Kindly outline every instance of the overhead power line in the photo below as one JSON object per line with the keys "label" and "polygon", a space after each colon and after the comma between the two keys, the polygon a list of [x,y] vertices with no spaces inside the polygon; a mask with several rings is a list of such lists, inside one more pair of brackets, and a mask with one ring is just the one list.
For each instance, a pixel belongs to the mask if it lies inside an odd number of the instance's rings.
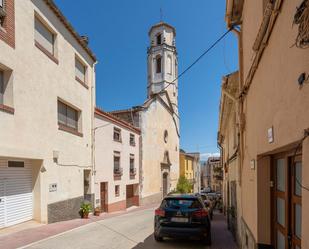
{"label": "overhead power line", "polygon": [[171,82],[170,82],[159,92],[162,92],[168,87],[172,84],[178,79],[181,77],[188,71],[200,60],[220,42],[233,28],[232,26],[230,29],[229,29],[223,34],[208,48],[190,65],[181,73]]}

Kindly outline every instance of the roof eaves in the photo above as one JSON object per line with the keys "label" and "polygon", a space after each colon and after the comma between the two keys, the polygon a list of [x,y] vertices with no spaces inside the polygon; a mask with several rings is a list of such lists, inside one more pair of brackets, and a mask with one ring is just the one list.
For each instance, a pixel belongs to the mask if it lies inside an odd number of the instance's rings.
{"label": "roof eaves", "polygon": [[68,20],[62,13],[61,11],[54,2],[54,0],[44,0],[44,1],[50,8],[54,13],[60,20],[64,25],[70,32],[76,40],[81,46],[88,54],[95,63],[97,60],[95,55],[91,50],[81,39],[81,37],[75,30]]}

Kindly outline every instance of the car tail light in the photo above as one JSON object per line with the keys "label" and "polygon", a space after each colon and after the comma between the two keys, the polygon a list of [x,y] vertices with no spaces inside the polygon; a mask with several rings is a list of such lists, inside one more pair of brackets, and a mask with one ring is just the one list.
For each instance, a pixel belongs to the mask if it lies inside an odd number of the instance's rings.
{"label": "car tail light", "polygon": [[165,211],[161,209],[156,209],[155,211],[155,215],[163,217],[165,217]]}
{"label": "car tail light", "polygon": [[203,209],[201,209],[196,211],[193,213],[193,214],[194,217],[198,218],[202,218],[208,216],[208,211]]}

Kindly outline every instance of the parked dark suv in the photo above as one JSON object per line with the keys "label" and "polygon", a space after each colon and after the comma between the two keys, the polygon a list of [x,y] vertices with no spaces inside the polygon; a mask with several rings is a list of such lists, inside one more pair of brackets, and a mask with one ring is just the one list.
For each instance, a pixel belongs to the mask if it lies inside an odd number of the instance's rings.
{"label": "parked dark suv", "polygon": [[172,195],[164,198],[159,208],[155,210],[154,231],[154,237],[156,241],[162,241],[164,237],[197,238],[202,239],[206,245],[211,245],[211,226],[210,221],[207,210],[203,202],[199,196],[191,195]]}

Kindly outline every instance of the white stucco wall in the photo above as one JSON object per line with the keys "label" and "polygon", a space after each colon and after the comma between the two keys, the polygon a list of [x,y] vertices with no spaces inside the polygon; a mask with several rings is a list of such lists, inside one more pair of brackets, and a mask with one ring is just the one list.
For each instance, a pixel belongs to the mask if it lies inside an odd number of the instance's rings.
{"label": "white stucco wall", "polygon": [[[140,135],[137,133],[129,129],[112,122],[108,119],[97,115],[95,115],[95,127],[101,127],[96,129],[95,136],[95,168],[96,172],[94,180],[95,184],[95,198],[96,200],[100,199],[100,182],[108,182],[108,191],[107,204],[118,202],[126,199],[126,185],[135,184],[139,184],[139,141]],[[114,180],[114,151],[120,152],[120,166],[123,170],[123,175],[121,176],[121,180]],[[134,154],[134,162],[136,170],[136,174],[134,179],[130,179],[130,154]],[[122,141],[120,142],[114,141],[113,137],[114,127],[121,129],[121,135]],[[135,134],[135,146],[130,146],[130,134]],[[115,185],[120,185],[120,194],[117,198],[115,194]],[[96,204],[100,205],[100,201]]]}
{"label": "white stucco wall", "polygon": [[[11,105],[15,110],[15,114],[10,114],[0,111],[0,156],[5,157],[40,159],[42,163],[38,167],[44,167],[46,171],[42,170],[36,179],[38,188],[34,189],[36,206],[41,206],[36,211],[35,217],[43,222],[47,222],[47,204],[76,197],[83,196],[84,192],[83,185],[83,169],[87,168],[91,169],[92,162],[91,145],[92,141],[91,135],[94,100],[91,96],[95,86],[95,77],[91,59],[64,26],[45,4],[43,1],[15,1],[15,23],[16,49],[11,48],[0,39],[0,68],[4,66],[12,70],[11,80],[13,85],[13,91]],[[55,63],[34,45],[34,12],[38,13],[57,34],[57,56],[60,64]],[[81,124],[83,136],[81,137],[58,129],[57,104],[57,98],[61,98],[82,111]],[[75,80],[75,53],[79,56],[88,67],[87,76],[87,83],[90,89],[87,89]],[[59,151],[59,159],[57,163],[76,166],[60,166],[53,162],[53,151]],[[57,191],[52,193],[48,192],[50,183],[57,183]]]}

